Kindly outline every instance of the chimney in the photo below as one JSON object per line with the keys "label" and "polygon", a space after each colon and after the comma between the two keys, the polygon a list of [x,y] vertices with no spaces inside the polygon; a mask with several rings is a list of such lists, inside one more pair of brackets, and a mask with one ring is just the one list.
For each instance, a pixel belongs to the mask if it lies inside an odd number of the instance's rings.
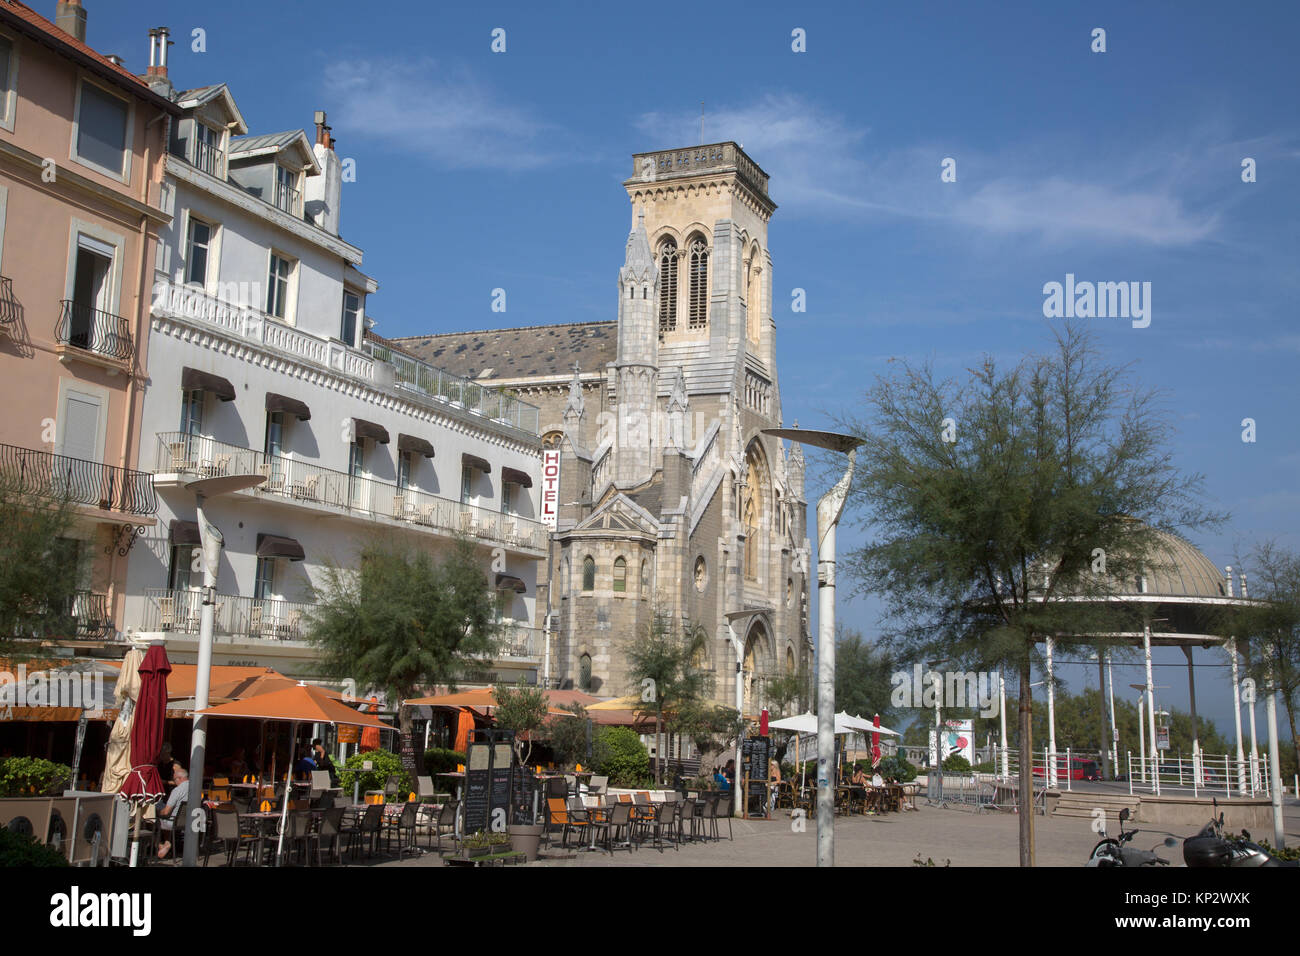
{"label": "chimney", "polygon": [[315,120],[316,138],[315,143],[328,149],[333,150],[334,146],[334,141],[331,134],[331,127],[326,125],[327,115],[325,111],[315,111],[314,116]]}
{"label": "chimney", "polygon": [[55,23],[58,28],[71,35],[76,39],[84,43],[86,38],[86,12],[81,4],[81,0],[61,0],[57,3]]}
{"label": "chimney", "polygon": [[336,236],[340,234],[340,210],[342,178],[342,164],[334,149],[336,143],[326,122],[327,118],[325,111],[314,111],[316,140],[312,150],[322,170],[320,175],[307,177],[304,186],[304,212],[307,219],[326,232]]}
{"label": "chimney", "polygon": [[168,49],[171,44],[169,27],[157,27],[149,30],[150,46],[149,64],[145,78],[152,91],[169,99],[173,91],[173,87],[168,75]]}

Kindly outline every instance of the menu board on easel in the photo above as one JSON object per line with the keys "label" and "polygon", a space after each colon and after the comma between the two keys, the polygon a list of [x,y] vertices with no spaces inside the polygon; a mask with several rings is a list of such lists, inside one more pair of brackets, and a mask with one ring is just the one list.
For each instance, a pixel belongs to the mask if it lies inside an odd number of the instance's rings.
{"label": "menu board on easel", "polygon": [[747,783],[746,796],[746,813],[765,814],[767,798],[767,779],[769,770],[768,766],[771,753],[771,742],[769,736],[746,737],[742,746],[742,774]]}
{"label": "menu board on easel", "polygon": [[464,791],[464,833],[469,834],[487,830],[489,822],[489,808],[491,781],[490,765],[492,745],[487,743],[470,743],[468,747]]}
{"label": "menu board on easel", "polygon": [[498,741],[492,744],[493,754],[489,800],[489,829],[495,832],[503,832],[507,829],[511,792],[513,757],[513,746],[507,742]]}

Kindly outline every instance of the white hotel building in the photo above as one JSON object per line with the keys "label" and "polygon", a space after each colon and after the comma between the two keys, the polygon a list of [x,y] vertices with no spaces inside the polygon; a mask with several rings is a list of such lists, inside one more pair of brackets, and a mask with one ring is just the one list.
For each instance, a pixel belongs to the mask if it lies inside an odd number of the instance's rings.
{"label": "white hotel building", "polygon": [[467,683],[538,678],[543,670],[544,638],[535,621],[536,569],[547,548],[547,529],[537,520],[541,446],[537,409],[502,391],[453,376],[401,352],[368,331],[366,300],[379,286],[359,270],[363,252],[339,235],[342,168],[323,114],[318,114],[314,144],[301,130],[252,137],[225,84],[173,94],[184,114],[172,127],[162,206],[174,218],[160,233],[148,354],[149,382],[142,411],[140,469],[152,472],[159,500],[158,523],[139,537],[129,555],[127,629],[164,636],[173,662],[196,660],[200,603],[195,496],[185,485],[199,477],[253,472],[267,479],[254,490],[209,500],[206,511],[226,539],[218,575],[214,664],[268,665],[292,676],[311,676],[314,653],[303,632],[313,586],[323,586],[328,564],[355,568],[359,550],[370,539],[387,536],[446,555],[457,533],[474,538],[505,625],[502,649],[488,670],[466,677]]}

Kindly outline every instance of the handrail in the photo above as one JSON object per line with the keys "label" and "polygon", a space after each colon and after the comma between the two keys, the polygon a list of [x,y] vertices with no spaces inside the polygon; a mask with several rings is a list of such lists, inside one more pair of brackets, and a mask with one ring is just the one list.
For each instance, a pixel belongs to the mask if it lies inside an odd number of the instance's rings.
{"label": "handrail", "polygon": [[62,300],[60,316],[55,328],[55,336],[58,344],[71,346],[128,362],[135,353],[128,320],[120,316],[69,300]]}
{"label": "handrail", "polygon": [[334,470],[300,459],[274,455],[200,436],[177,432],[158,433],[156,474],[262,474],[267,480],[250,493],[339,508],[358,515],[442,530],[454,534],[466,534],[521,548],[540,551],[546,548],[547,530],[539,520],[469,505],[410,487],[402,489],[394,483]]}
{"label": "handrail", "polygon": [[145,472],[8,444],[0,444],[0,480],[14,483],[20,490],[50,498],[66,498],[73,502],[133,515],[154,515],[158,510],[152,475]]}

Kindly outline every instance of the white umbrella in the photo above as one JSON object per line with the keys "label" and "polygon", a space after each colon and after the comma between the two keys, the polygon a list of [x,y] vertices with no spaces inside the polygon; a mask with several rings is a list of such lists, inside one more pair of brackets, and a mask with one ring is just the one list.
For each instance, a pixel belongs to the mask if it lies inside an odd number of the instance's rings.
{"label": "white umbrella", "polygon": [[[801,715],[774,721],[769,724],[770,729],[794,731],[800,733],[817,733],[817,717],[809,712]],[[864,731],[877,731],[871,722],[857,717],[852,717],[842,712],[835,715],[834,734],[839,735],[858,733]],[[882,734],[898,736],[898,732],[882,727],[877,730]]]}

